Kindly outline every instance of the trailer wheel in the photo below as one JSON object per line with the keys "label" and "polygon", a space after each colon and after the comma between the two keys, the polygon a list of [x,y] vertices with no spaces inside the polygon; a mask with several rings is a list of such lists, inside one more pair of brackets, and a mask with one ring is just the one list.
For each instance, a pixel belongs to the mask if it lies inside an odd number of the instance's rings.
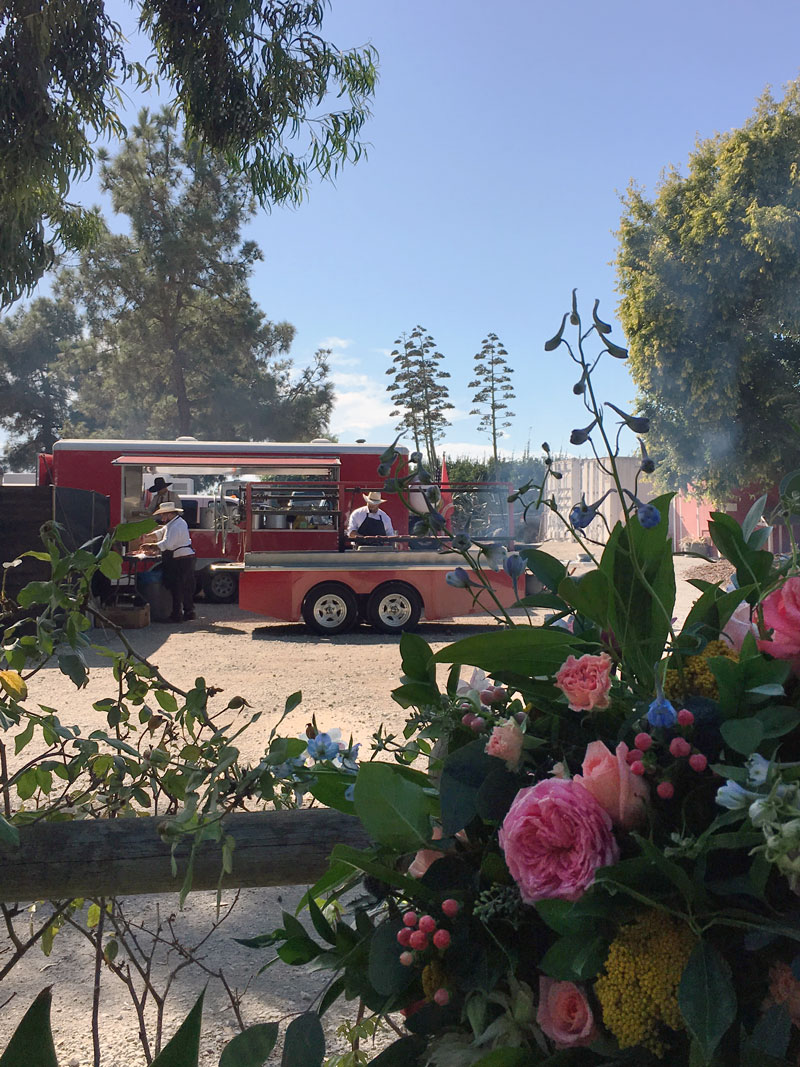
{"label": "trailer wheel", "polygon": [[303,619],[309,628],[317,633],[327,635],[339,634],[352,629],[358,618],[358,606],[356,596],[348,586],[335,582],[326,582],[312,588],[305,597],[301,610]]}
{"label": "trailer wheel", "polygon": [[384,633],[395,633],[415,629],[421,616],[423,605],[420,595],[413,587],[401,582],[389,582],[377,587],[370,596],[367,606],[367,618],[374,629]]}
{"label": "trailer wheel", "polygon": [[238,600],[238,575],[229,571],[213,571],[207,568],[202,572],[202,586],[205,597],[211,603],[232,603]]}

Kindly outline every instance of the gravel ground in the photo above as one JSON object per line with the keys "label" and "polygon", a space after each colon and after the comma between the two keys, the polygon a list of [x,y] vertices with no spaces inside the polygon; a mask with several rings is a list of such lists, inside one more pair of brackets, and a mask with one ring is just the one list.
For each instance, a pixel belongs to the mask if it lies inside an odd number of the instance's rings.
{"label": "gravel ground", "polygon": [[[176,628],[161,623],[126,633],[138,651],[151,659],[166,677],[185,688],[199,675],[224,690],[224,700],[240,694],[263,715],[240,741],[245,758],[255,759],[263,750],[265,739],[290,693],[302,690],[303,702],[280,728],[288,736],[301,732],[314,713],[321,729],[339,727],[344,735],[366,743],[382,721],[390,731],[401,731],[406,716],[390,695],[400,676],[399,638],[379,635],[365,628],[333,638],[312,637],[301,625],[270,623],[226,605],[199,604],[197,621]],[[260,975],[256,973],[272,956],[268,949],[255,952],[233,941],[279,927],[281,909],[294,910],[304,887],[242,891],[235,908],[201,947],[205,966],[215,972],[222,969],[231,989],[246,990],[241,1009],[246,1024],[282,1020],[282,1031],[292,1014],[309,1006],[325,985],[325,977],[278,963]],[[93,960],[91,947],[78,933],[66,928],[57,938],[50,958],[34,947],[0,985],[0,1050],[35,995],[45,986],[53,985],[53,1026],[60,1067],[83,1067],[92,1063],[91,1018]],[[216,1067],[222,1046],[238,1031],[228,995],[221,983],[193,967],[181,971],[170,990],[164,1016],[164,1034],[170,1037],[206,983],[201,1066]],[[62,721],[79,723],[85,732],[105,724],[91,703],[115,690],[110,670],[103,658],[95,657],[88,687],[78,692],[55,668],[42,671],[36,680],[34,701],[60,710]],[[137,1036],[138,1022],[127,990],[107,971],[102,978],[101,1046],[103,1067],[138,1067],[146,1062]],[[192,893],[182,913],[177,910],[177,894],[131,898],[125,906],[132,920],[149,927],[174,915],[176,932],[185,945],[195,943],[208,934],[214,923],[217,902],[213,893]],[[437,649],[459,638],[493,627],[492,619],[476,617],[421,625],[418,632]],[[678,557],[675,565],[680,579],[693,575],[716,581],[714,565]],[[177,951],[160,951],[153,970],[160,990],[181,958]],[[676,614],[683,618],[697,592],[681,580]],[[331,1013],[326,1028],[330,1048],[337,1044],[334,1032],[342,1016]],[[559,543],[547,548],[568,560],[575,549]],[[16,921],[19,935],[27,936],[29,918],[25,914]],[[0,970],[8,954],[7,941],[0,935]],[[95,639],[115,647],[115,639],[97,629]]]}

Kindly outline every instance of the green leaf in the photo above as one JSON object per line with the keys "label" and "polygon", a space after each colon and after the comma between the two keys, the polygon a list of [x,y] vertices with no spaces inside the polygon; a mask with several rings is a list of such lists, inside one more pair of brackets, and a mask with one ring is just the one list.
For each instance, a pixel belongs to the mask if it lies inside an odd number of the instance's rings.
{"label": "green leaf", "polygon": [[427,1041],[418,1035],[409,1035],[401,1038],[385,1049],[376,1057],[370,1060],[370,1067],[417,1067],[418,1057],[427,1045]]}
{"label": "green leaf", "polygon": [[28,607],[34,604],[48,604],[53,594],[54,588],[51,583],[37,581],[28,583],[17,595],[17,602],[20,607]]}
{"label": "green leaf", "polygon": [[151,518],[146,518],[135,522],[123,523],[116,526],[113,532],[113,541],[126,543],[134,540],[158,528],[157,522]]}
{"label": "green leaf", "polygon": [[38,995],[19,1023],[8,1045],[0,1058],[0,1067],[58,1067],[50,1022],[51,992],[49,986]]}
{"label": "green leaf", "polygon": [[785,1003],[773,1005],[764,1012],[756,1024],[750,1039],[750,1044],[768,1055],[779,1058],[785,1056],[789,1043],[792,1022]]}
{"label": "green leaf", "polygon": [[400,648],[404,680],[417,681],[427,683],[435,680],[435,666],[431,647],[425,640],[415,633],[406,632],[401,635]]}
{"label": "green leaf", "polygon": [[78,655],[71,653],[67,653],[58,656],[58,665],[61,673],[69,677],[74,684],[79,688],[81,688],[88,684],[88,673],[85,665],[83,661]]}
{"label": "green leaf", "polygon": [[473,1067],[531,1067],[530,1052],[520,1048],[506,1047],[495,1049],[478,1060],[473,1062]]}
{"label": "green leaf", "polygon": [[25,728],[18,734],[14,736],[15,755],[19,755],[22,750],[32,739],[34,731],[35,721],[30,718]]}
{"label": "green leaf", "polygon": [[150,1067],[197,1067],[199,1058],[199,1049],[204,993],[201,993],[192,1009],[175,1034],[152,1063]]}
{"label": "green leaf", "polygon": [[605,938],[576,935],[562,937],[551,946],[539,962],[539,968],[553,978],[560,981],[582,981],[593,977],[598,974],[604,964],[608,954],[608,942]]}
{"label": "green leaf", "polygon": [[744,755],[750,755],[755,752],[764,737],[764,728],[759,718],[752,717],[739,719],[729,719],[722,723],[720,729],[724,742],[736,751]]}
{"label": "green leaf", "polygon": [[100,560],[99,569],[104,575],[113,581],[119,579],[122,574],[122,558],[117,552],[113,551]]}
{"label": "green leaf", "polygon": [[314,899],[310,897],[307,902],[308,911],[313,925],[318,934],[331,945],[335,945],[337,941],[336,935],[333,928]]}
{"label": "green leaf", "polygon": [[594,569],[577,578],[567,577],[560,583],[558,591],[559,595],[571,605],[573,609],[595,622],[602,628],[608,626],[610,589],[608,578],[601,570]]}
{"label": "green leaf", "polygon": [[368,978],[374,989],[383,996],[390,996],[402,992],[417,977],[413,968],[404,966],[400,961],[401,949],[397,941],[397,934],[403,923],[398,920],[390,920],[377,926],[370,940],[369,949]]}
{"label": "green leaf", "polygon": [[568,655],[579,643],[579,639],[564,630],[544,630],[526,626],[503,631],[497,631],[465,638],[441,649],[434,657],[437,662],[466,664],[480,668],[492,675],[498,672],[519,670],[520,663],[526,664],[534,676],[552,676],[563,664]]}
{"label": "green leaf", "polygon": [[0,813],[0,850],[8,851],[14,849],[18,849],[20,844],[19,832],[16,826],[8,822]]}
{"label": "green leaf", "polygon": [[765,708],[759,711],[758,717],[762,724],[765,738],[773,738],[782,736],[794,729],[800,722],[800,711],[792,707],[780,705]]}
{"label": "green leaf", "polygon": [[178,709],[178,703],[173,694],[163,690],[154,690],[153,694],[159,706],[170,714],[175,714]]}
{"label": "green leaf", "polygon": [[766,493],[753,503],[741,525],[743,539],[748,545],[758,523],[762,518],[767,499]]}
{"label": "green leaf", "polygon": [[38,787],[38,780],[36,774],[35,768],[31,767],[22,773],[16,781],[16,788],[19,798],[24,801],[30,799],[34,794]]}
{"label": "green leaf", "polygon": [[356,812],[368,833],[380,844],[405,852],[425,847],[430,838],[430,804],[421,786],[407,780],[394,765],[381,762],[361,764],[355,783],[354,800]]}
{"label": "green leaf", "polygon": [[443,767],[440,782],[441,816],[443,835],[452,836],[469,824],[478,812],[478,799],[480,790],[487,778],[493,765],[499,762],[485,753],[485,740],[479,739],[457,749],[448,756]]}
{"label": "green leaf", "polygon": [[554,593],[558,590],[559,585],[567,575],[567,568],[561,560],[539,549],[522,549],[519,553],[526,563],[528,568],[537,579],[549,590]]}
{"label": "green leaf", "polygon": [[281,1062],[281,1067],[321,1067],[325,1052],[325,1038],[318,1015],[313,1012],[308,1012],[293,1020],[287,1028]]}
{"label": "green leaf", "polygon": [[679,1007],[684,1021],[700,1048],[704,1064],[710,1064],[715,1050],[724,1035],[736,1018],[737,1002],[729,965],[716,948],[702,940],[694,948],[681,978],[678,994]]}
{"label": "green leaf", "polygon": [[277,1023],[261,1023],[249,1027],[237,1035],[225,1046],[219,1061],[219,1067],[262,1067],[272,1051],[276,1042],[279,1028]]}

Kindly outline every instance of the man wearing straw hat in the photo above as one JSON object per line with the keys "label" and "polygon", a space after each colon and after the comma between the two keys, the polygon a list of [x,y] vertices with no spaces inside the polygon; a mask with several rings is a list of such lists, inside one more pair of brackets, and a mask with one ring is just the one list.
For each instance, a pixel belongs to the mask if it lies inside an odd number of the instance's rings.
{"label": "man wearing straw hat", "polygon": [[171,592],[173,602],[171,622],[189,621],[195,619],[194,602],[195,579],[194,574],[195,555],[191,542],[188,526],[182,516],[183,508],[167,500],[154,513],[154,517],[161,527],[152,537],[153,541],[161,551],[163,583]]}
{"label": "man wearing straw hat", "polygon": [[[378,492],[374,491],[363,494],[365,505],[353,510],[350,516],[347,529],[347,536],[351,538],[358,537],[375,537],[394,536],[395,532],[390,517],[379,506],[385,501]],[[379,541],[374,543],[383,543]]]}

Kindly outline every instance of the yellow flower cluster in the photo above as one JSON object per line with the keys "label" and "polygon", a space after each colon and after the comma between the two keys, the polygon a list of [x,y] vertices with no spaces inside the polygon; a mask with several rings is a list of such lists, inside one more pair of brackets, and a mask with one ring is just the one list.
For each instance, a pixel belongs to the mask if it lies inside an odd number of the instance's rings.
{"label": "yellow flower cluster", "polygon": [[624,926],[610,946],[603,973],[595,984],[595,991],[602,1009],[603,1024],[616,1036],[621,1049],[642,1046],[661,1058],[669,1047],[664,1040],[663,1027],[681,1031],[684,1027],[677,1001],[677,991],[681,976],[697,938],[686,925],[658,911],[648,911]]}
{"label": "yellow flower cluster", "polygon": [[438,989],[446,984],[446,975],[444,969],[439,961],[434,959],[428,964],[424,968],[422,972],[422,981],[423,989],[426,1000],[432,1000],[435,993]]}
{"label": "yellow flower cluster", "polygon": [[733,660],[738,660],[738,653],[724,641],[716,640],[708,643],[702,654],[687,657],[684,661],[682,673],[675,669],[671,669],[666,672],[664,687],[665,696],[674,704],[680,703],[688,696],[697,695],[713,699],[718,698],[718,688],[716,680],[708,664],[708,658],[723,656]]}

